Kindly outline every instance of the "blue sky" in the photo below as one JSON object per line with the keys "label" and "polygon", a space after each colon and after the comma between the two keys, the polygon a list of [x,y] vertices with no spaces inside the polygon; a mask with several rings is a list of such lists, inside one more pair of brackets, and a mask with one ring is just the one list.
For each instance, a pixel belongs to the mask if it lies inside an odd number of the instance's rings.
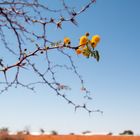
{"label": "blue sky", "polygon": [[[78,110],[75,114],[73,107],[69,105],[62,99],[53,94],[49,94],[50,91],[44,86],[36,88],[36,94],[23,88],[12,88],[6,93],[0,95],[0,127],[7,126],[13,131],[21,130],[28,126],[33,131],[37,131],[41,128],[43,128],[47,131],[56,130],[60,133],[68,133],[72,132],[79,133],[86,130],[90,130],[94,133],[109,133],[107,132],[119,133],[125,130],[129,129],[133,130],[136,134],[140,134],[140,128],[139,124],[140,120],[140,101],[139,103],[140,95],[140,66],[139,62],[140,58],[139,51],[140,53],[140,20],[139,16],[140,10],[140,0],[103,0],[97,0],[96,4],[89,8],[88,11],[80,15],[77,19],[78,23],[78,27],[66,23],[62,26],[64,30],[58,30],[53,26],[48,27],[48,38],[52,40],[59,40],[66,36],[70,37],[75,46],[78,41],[79,37],[89,31],[91,35],[98,34],[102,37],[98,47],[101,57],[99,63],[92,59],[87,59],[81,56],[76,56],[73,52],[73,59],[78,69],[84,80],[86,85],[90,90],[93,96],[93,100],[89,102],[89,107],[98,108],[104,111],[103,116],[99,113],[94,113],[89,116],[87,112],[83,110]],[[72,80],[73,76],[67,72],[65,73],[60,72],[58,76],[63,81],[70,83],[70,84],[73,89],[68,95],[72,93],[73,101],[79,102],[82,93],[77,88],[77,80]],[[78,6],[79,0],[68,3]],[[24,76],[20,79],[27,81],[29,77]],[[79,1],[81,5],[87,1]],[[48,3],[53,7],[53,1]],[[58,55],[56,57],[61,61],[63,61]]]}

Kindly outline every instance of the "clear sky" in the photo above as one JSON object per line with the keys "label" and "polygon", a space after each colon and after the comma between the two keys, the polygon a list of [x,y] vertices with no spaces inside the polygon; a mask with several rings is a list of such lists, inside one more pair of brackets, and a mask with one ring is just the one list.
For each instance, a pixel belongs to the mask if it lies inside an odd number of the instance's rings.
{"label": "clear sky", "polygon": [[[98,34],[102,37],[98,47],[101,57],[101,58],[98,64],[94,59],[87,59],[80,56],[78,57],[73,54],[73,58],[80,74],[82,75],[86,85],[90,90],[93,95],[93,100],[88,103],[91,108],[98,108],[104,111],[103,116],[99,113],[94,113],[89,116],[87,112],[83,110],[79,110],[75,114],[73,106],[69,105],[62,99],[53,94],[49,94],[49,90],[45,87],[37,87],[36,94],[23,88],[12,88],[6,93],[0,95],[0,127],[8,127],[13,131],[21,130],[28,126],[33,131],[39,131],[40,128],[44,128],[48,132],[52,130],[56,130],[60,133],[71,133],[69,132],[79,133],[86,130],[90,130],[94,133],[107,133],[109,132],[118,133],[128,129],[133,130],[135,134],[140,134],[140,61],[140,15],[139,17],[140,9],[140,0],[97,0],[96,4],[89,8],[88,11],[80,15],[77,19],[78,23],[78,27],[65,23],[62,30],[57,30],[53,25],[48,30],[48,38],[52,40],[59,40],[66,36],[69,36],[75,45],[78,41],[79,37],[89,31],[91,35]],[[73,100],[78,102],[79,98],[81,94],[80,90],[76,89],[77,83],[72,79],[70,74],[66,73],[60,73],[59,77],[64,81],[68,81],[73,89],[69,94],[72,94]],[[87,1],[76,0],[75,2],[71,2],[68,4],[77,4],[83,4]],[[54,2],[49,0],[49,5],[53,6]],[[26,80],[26,75],[22,80]]]}

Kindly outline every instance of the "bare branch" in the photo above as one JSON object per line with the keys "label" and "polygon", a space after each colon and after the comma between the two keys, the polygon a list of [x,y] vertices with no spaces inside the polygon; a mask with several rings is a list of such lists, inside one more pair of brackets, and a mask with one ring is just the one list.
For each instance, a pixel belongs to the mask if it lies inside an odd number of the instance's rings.
{"label": "bare branch", "polygon": [[[1,47],[2,51],[0,53],[0,73],[3,77],[0,82],[1,89],[0,90],[0,94],[8,90],[13,86],[17,87],[20,86],[35,92],[35,88],[38,84],[45,85],[54,91],[55,95],[64,99],[67,103],[72,105],[76,109],[84,109],[89,113],[94,112],[98,112],[102,113],[102,111],[89,109],[86,104],[80,105],[69,99],[63,91],[73,90],[69,85],[62,82],[61,79],[57,78],[57,69],[62,70],[62,69],[72,73],[77,77],[81,86],[79,89],[84,93],[84,98],[92,101],[92,97],[90,97],[90,93],[84,85],[84,81],[76,66],[72,57],[66,50],[72,51],[75,53],[77,49],[83,46],[84,44],[73,46],[70,42],[66,44],[62,41],[55,42],[51,40],[48,40],[47,28],[52,24],[59,29],[63,29],[63,24],[69,22],[77,26],[78,24],[76,18],[83,13],[90,7],[95,3],[95,0],[90,0],[78,10],[70,6],[63,0],[60,1],[61,7],[50,8],[48,4],[44,2],[37,0],[29,0],[31,1],[23,0],[0,0],[0,29]],[[50,53],[54,51],[60,54],[59,55],[65,58],[69,62],[64,64],[55,62],[51,60]],[[38,77],[39,81],[29,81],[27,84],[26,80],[21,82],[22,73],[24,70],[27,74],[31,73]],[[90,54],[95,56],[98,52],[93,47],[91,52],[90,50]],[[86,45],[90,44],[90,47],[92,44],[88,41]],[[43,68],[38,67],[42,64]],[[99,60],[99,53],[97,58],[95,58]],[[44,61],[40,61],[41,58]]]}

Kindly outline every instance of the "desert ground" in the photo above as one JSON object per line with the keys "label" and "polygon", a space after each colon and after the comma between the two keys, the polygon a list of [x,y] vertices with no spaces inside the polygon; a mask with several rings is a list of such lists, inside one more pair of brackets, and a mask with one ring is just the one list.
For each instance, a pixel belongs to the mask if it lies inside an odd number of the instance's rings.
{"label": "desert ground", "polygon": [[[25,136],[21,135],[16,136],[18,135],[14,136],[16,135],[10,137],[12,138],[7,140],[140,140],[140,136],[117,136],[101,135],[94,135],[90,136],[74,135],[23,135]],[[2,139],[3,140],[4,140],[6,139]],[[1,139],[0,137],[0,140],[1,140]]]}
{"label": "desert ground", "polygon": [[61,135],[53,136],[49,135],[51,136],[28,136],[24,139],[27,140],[140,140],[140,136],[103,136],[105,135],[101,136],[102,135],[96,136],[88,136],[72,135]]}

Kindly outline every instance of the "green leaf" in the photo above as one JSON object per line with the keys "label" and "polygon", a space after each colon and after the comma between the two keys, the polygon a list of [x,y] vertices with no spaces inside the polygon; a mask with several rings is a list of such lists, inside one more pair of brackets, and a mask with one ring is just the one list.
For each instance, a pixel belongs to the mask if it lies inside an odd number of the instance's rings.
{"label": "green leaf", "polygon": [[96,60],[99,61],[100,57],[99,53],[96,49],[95,53],[96,55]]}
{"label": "green leaf", "polygon": [[94,54],[92,53],[94,52],[91,52],[91,56],[92,58]]}
{"label": "green leaf", "polygon": [[96,55],[95,50],[92,54],[92,55],[96,60]]}

